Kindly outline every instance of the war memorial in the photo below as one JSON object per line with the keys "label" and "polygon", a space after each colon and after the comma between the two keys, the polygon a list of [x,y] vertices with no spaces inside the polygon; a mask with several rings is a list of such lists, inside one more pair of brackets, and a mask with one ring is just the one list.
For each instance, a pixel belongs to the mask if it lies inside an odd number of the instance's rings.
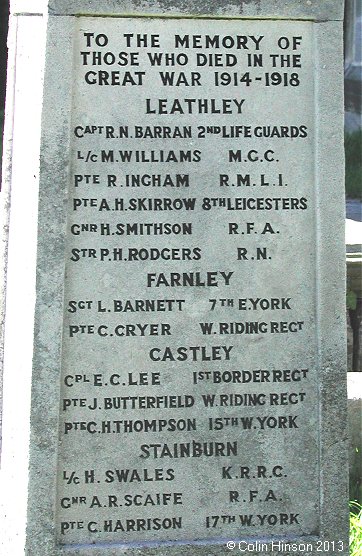
{"label": "war memorial", "polygon": [[227,553],[346,556],[348,552],[345,314],[343,127],[343,3],[338,0],[282,2],[275,0],[201,1],[72,0],[16,1],[12,3],[4,173],[3,252],[5,262],[4,389],[1,488],[6,490],[6,516],[0,551],[3,555],[68,556],[220,556]]}

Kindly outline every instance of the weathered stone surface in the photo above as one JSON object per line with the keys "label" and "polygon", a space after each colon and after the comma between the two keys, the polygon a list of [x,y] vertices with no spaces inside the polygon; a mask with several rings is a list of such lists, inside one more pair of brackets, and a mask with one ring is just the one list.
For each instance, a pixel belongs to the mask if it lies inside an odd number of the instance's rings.
{"label": "weathered stone surface", "polygon": [[[274,99],[274,90],[254,78],[266,79],[260,68],[253,71],[253,82],[233,94],[233,88],[214,85],[216,79],[250,76],[234,71],[248,58],[243,49],[216,49],[232,65],[234,74],[205,65],[205,53],[215,59],[215,49],[205,51],[206,36],[226,36],[225,45],[240,37],[255,37],[251,51],[272,52],[280,36],[284,36],[289,24],[271,23],[263,40],[258,22],[243,23],[243,35],[238,35],[239,23],[220,22],[149,21],[148,32],[161,46],[139,48],[136,70],[143,69],[142,84],[124,85],[116,97],[107,75],[88,65],[93,53],[78,58],[79,66],[74,65],[74,125],[77,133],[70,151],[82,153],[73,163],[76,186],[70,196],[65,298],[72,301],[64,330],[63,361],[65,377],[83,372],[86,354],[93,353],[86,377],[97,375],[104,388],[85,383],[62,387],[63,409],[61,420],[62,448],[60,473],[82,460],[82,471],[91,468],[102,485],[98,490],[100,506],[107,505],[110,496],[116,496],[115,509],[96,510],[115,527],[117,516],[144,518],[165,516],[165,507],[140,506],[123,510],[125,490],[115,487],[113,475],[120,458],[142,475],[143,467],[153,477],[155,468],[162,467],[162,481],[146,485],[150,498],[166,488],[175,499],[166,514],[178,519],[172,530],[147,531],[141,535],[146,540],[218,539],[222,534],[236,538],[241,527],[238,521],[216,528],[208,515],[235,516],[229,497],[244,499],[239,463],[248,468],[249,481],[266,464],[291,477],[284,496],[269,493],[281,480],[275,477],[260,497],[275,496],[275,512],[299,513],[307,508],[303,529],[311,535],[318,527],[318,500],[317,469],[309,463],[317,460],[317,402],[310,371],[298,371],[292,399],[309,416],[304,428],[295,412],[273,407],[285,387],[272,381],[273,369],[296,368],[301,361],[300,336],[312,344],[315,332],[308,315],[313,312],[313,300],[306,292],[314,287],[314,255],[305,253],[295,265],[286,285],[280,285],[280,259],[295,256],[290,250],[291,222],[299,232],[298,250],[313,242],[314,212],[307,209],[312,170],[306,171],[314,146],[309,134],[313,101],[310,71],[304,75],[304,89],[297,88],[303,100],[288,118],[284,107],[293,101],[297,87],[288,87]],[[126,48],[120,38],[129,31],[142,35],[142,20],[102,21],[102,33],[108,37],[107,52]],[[148,58],[160,50],[189,60],[182,72],[168,72],[169,79],[182,79],[179,86],[162,85],[167,67],[152,66]],[[280,136],[280,123],[301,138],[286,142],[291,154],[282,160],[275,145],[260,137],[265,122]],[[186,178],[181,187],[128,187],[132,176],[170,176],[174,184],[178,175]],[[127,300],[134,309],[136,299],[173,301],[172,311],[127,312]],[[310,67],[311,24],[296,24],[292,33],[304,39],[305,65]],[[84,52],[83,33],[96,34],[101,22],[79,20],[78,42]],[[91,501],[95,485],[81,488],[88,501],[82,515],[91,522],[95,512]],[[86,157],[94,159],[91,169],[100,185],[86,186],[83,177]],[[285,443],[285,435],[302,426],[302,458],[294,443]],[[60,542],[82,542],[84,532],[63,530]],[[250,380],[250,370],[265,369],[269,385]],[[174,141],[155,138],[155,125],[176,134]],[[58,514],[63,527],[80,510],[67,508]],[[286,205],[265,216],[265,197]],[[230,149],[249,157],[248,163],[230,162]],[[315,351],[303,355],[303,370],[313,367]],[[111,130],[99,129],[87,136],[87,130],[101,122],[114,124]],[[254,522],[255,534],[276,531],[276,523],[270,528]],[[136,502],[143,499],[145,486],[132,484]],[[100,530],[95,539],[113,541],[115,532]],[[80,417],[93,423],[85,432],[75,430]],[[240,168],[247,170],[246,185],[235,185]],[[84,402],[86,409],[81,409],[70,400],[76,390]],[[107,452],[106,462],[92,463],[98,449]],[[303,493],[296,507],[289,494],[296,488]],[[177,394],[152,410],[158,399],[143,396],[167,396]],[[140,540],[140,529],[126,533],[128,541]],[[203,396],[216,395],[216,408],[211,409]],[[241,137],[230,141],[230,135],[237,132],[233,122],[240,123]],[[60,498],[68,495],[69,487],[60,480]],[[284,360],[279,352],[288,337],[288,355]],[[82,231],[81,223],[93,224],[95,232]],[[198,381],[198,373],[210,372],[209,381]],[[123,83],[128,75],[122,71],[112,75]],[[300,161],[290,176],[290,158]],[[87,307],[80,310],[76,300],[89,300]],[[295,521],[289,529],[296,534],[302,525]],[[145,375],[147,388],[140,386],[139,372]],[[220,298],[231,300],[233,307],[224,308]],[[189,37],[195,37],[199,49],[190,47]],[[139,83],[139,74],[131,72],[129,78]],[[175,48],[175,40],[184,41],[182,46]],[[110,85],[94,84],[101,78]],[[123,445],[115,451],[114,439]],[[257,512],[268,506],[264,499]],[[179,455],[186,442],[186,456]],[[269,188],[279,189],[276,198]],[[110,188],[109,175],[116,176]],[[175,233],[163,235],[172,226]],[[126,397],[135,396],[134,406]],[[154,432],[142,432],[153,425]],[[187,164],[178,161],[187,155]],[[193,77],[197,85],[187,85]],[[166,474],[172,469],[172,482]],[[131,159],[120,164],[127,154]],[[204,456],[204,442],[209,442]]]}
{"label": "weathered stone surface", "polygon": [[8,40],[9,51],[8,62],[6,111],[1,198],[1,260],[5,267],[5,278],[2,282],[1,301],[1,311],[4,316],[4,335],[1,339],[5,358],[0,360],[4,375],[3,388],[3,410],[0,482],[1,497],[0,506],[0,525],[1,531],[0,552],[6,554],[23,554],[25,538],[29,453],[30,407],[31,402],[34,313],[36,291],[37,218],[42,99],[42,83],[45,47],[45,25],[42,17],[12,19]]}
{"label": "weathered stone surface", "polygon": [[135,0],[105,0],[101,1],[91,0],[49,0],[49,12],[53,14],[66,15],[85,14],[160,14],[205,15],[233,17],[237,16],[248,17],[269,17],[298,19],[329,20],[343,20],[343,2],[337,2],[333,0],[328,0],[321,2],[314,0],[294,1],[286,3],[279,0],[259,0],[255,1],[245,0],[238,1],[232,0],[226,3],[221,0],[214,0],[210,1],[202,0],[191,1],[185,0],[176,3],[171,0],[162,0],[158,2],[146,3],[141,3]]}

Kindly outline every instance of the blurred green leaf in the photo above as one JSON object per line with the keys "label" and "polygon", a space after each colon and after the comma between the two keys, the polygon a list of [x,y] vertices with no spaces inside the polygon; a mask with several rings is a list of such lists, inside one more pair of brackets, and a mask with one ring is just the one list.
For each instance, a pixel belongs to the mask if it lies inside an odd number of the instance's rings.
{"label": "blurred green leaf", "polygon": [[346,300],[346,304],[348,309],[350,309],[355,310],[357,306],[357,296],[355,292],[351,290],[349,290],[347,291]]}

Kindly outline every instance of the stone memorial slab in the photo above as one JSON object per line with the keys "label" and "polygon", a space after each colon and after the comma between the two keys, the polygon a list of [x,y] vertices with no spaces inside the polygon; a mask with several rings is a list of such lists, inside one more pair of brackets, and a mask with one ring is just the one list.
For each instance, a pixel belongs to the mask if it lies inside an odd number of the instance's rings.
{"label": "stone memorial slab", "polygon": [[[30,444],[27,512],[17,526],[27,555],[220,554],[233,550],[250,553],[348,554],[345,410],[345,362],[343,193],[342,18],[340,2],[315,3],[243,2],[239,5],[178,3],[66,2],[49,1],[40,154],[37,273],[33,360],[31,413],[21,415],[30,425]],[[11,460],[4,442],[4,477],[10,479]],[[18,1],[14,17],[26,18]],[[24,334],[32,336],[30,324]]]}

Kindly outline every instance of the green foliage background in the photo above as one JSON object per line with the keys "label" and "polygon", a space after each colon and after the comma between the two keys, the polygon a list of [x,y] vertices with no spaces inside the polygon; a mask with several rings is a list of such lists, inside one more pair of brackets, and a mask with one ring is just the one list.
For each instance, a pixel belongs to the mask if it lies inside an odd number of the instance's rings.
{"label": "green foliage background", "polygon": [[362,556],[362,506],[356,502],[351,502],[350,507],[350,556]]}
{"label": "green foliage background", "polygon": [[346,196],[350,198],[357,198],[362,199],[362,128],[352,133],[345,133],[345,146],[346,168],[345,182],[346,192]]}

